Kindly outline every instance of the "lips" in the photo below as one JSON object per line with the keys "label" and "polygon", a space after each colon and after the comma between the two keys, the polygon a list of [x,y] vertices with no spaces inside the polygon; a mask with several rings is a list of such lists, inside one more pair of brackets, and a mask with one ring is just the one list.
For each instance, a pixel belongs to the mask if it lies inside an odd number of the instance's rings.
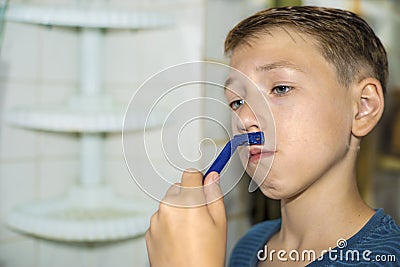
{"label": "lips", "polygon": [[268,149],[261,146],[260,146],[252,145],[254,146],[250,146],[249,153],[249,161],[253,163],[254,163],[258,162],[261,158],[265,157],[269,157],[274,155],[275,151],[271,150]]}

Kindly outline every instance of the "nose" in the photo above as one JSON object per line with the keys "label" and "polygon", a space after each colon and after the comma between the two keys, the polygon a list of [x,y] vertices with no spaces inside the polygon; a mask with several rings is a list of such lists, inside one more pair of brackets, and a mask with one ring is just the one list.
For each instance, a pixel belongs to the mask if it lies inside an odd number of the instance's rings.
{"label": "nose", "polygon": [[260,131],[260,125],[259,121],[255,112],[247,102],[244,102],[246,103],[242,106],[237,114],[237,118],[238,122],[236,124],[237,130],[241,133],[251,132],[255,132]]}

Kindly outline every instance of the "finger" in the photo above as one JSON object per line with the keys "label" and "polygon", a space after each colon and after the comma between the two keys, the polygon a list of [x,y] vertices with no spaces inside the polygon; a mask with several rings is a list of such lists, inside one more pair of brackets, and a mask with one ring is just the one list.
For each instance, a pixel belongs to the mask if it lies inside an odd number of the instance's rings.
{"label": "finger", "polygon": [[202,186],[202,182],[203,174],[197,170],[193,169],[188,169],[184,171],[184,172],[181,179],[181,186],[184,187],[200,187]]}
{"label": "finger", "polygon": [[145,234],[145,238],[146,244],[147,253],[150,264],[150,266],[152,265],[152,261],[151,257],[153,250],[151,242],[151,234],[149,230],[147,230]]}
{"label": "finger", "polygon": [[181,186],[181,184],[179,183],[174,183],[167,191],[165,197],[166,197],[179,194]]}
{"label": "finger", "polygon": [[204,195],[203,188],[203,182],[202,184],[203,177],[202,173],[194,169],[186,169],[182,175],[181,181],[181,185],[179,195],[173,198],[170,198],[175,206],[184,207],[193,207],[204,206],[206,202]]}
{"label": "finger", "polygon": [[149,247],[151,238],[151,233],[150,228],[145,232],[145,236],[146,246]]}
{"label": "finger", "polygon": [[158,213],[159,215],[158,211],[154,213],[150,218],[150,226],[148,230],[150,231],[150,229],[156,225],[158,220]]}
{"label": "finger", "polygon": [[204,190],[205,198],[207,202],[207,207],[210,214],[216,224],[226,224],[226,219],[225,208],[223,198],[223,194],[219,183],[220,175],[216,172],[212,172],[205,177],[204,186]]}
{"label": "finger", "polygon": [[161,201],[160,200],[159,211],[163,210],[163,205],[161,204],[171,205],[175,206],[174,201],[179,194],[180,192],[180,187],[181,189],[180,183],[174,183],[167,191],[165,195]]}

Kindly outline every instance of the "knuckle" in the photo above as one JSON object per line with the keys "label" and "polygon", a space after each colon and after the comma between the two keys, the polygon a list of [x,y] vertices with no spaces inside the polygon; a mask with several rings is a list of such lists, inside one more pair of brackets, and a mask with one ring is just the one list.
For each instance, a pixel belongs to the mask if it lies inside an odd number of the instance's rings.
{"label": "knuckle", "polygon": [[155,226],[157,222],[158,216],[158,212],[157,212],[153,214],[150,219],[150,227],[153,226]]}
{"label": "knuckle", "polygon": [[149,227],[145,233],[145,237],[146,241],[149,241],[151,237],[151,230]]}

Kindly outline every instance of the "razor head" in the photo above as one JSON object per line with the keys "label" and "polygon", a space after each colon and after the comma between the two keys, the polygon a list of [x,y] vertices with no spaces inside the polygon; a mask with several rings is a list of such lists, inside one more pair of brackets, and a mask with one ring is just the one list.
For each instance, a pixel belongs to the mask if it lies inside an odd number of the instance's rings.
{"label": "razor head", "polygon": [[260,145],[264,144],[265,139],[264,138],[264,132],[250,132],[252,133],[248,133],[236,135],[234,136],[233,140],[236,144],[240,146],[255,145]]}
{"label": "razor head", "polygon": [[203,183],[205,177],[212,171],[221,172],[228,161],[237,148],[238,146],[259,145],[264,143],[264,132],[253,132],[249,133],[236,135],[227,143],[203,177]]}

